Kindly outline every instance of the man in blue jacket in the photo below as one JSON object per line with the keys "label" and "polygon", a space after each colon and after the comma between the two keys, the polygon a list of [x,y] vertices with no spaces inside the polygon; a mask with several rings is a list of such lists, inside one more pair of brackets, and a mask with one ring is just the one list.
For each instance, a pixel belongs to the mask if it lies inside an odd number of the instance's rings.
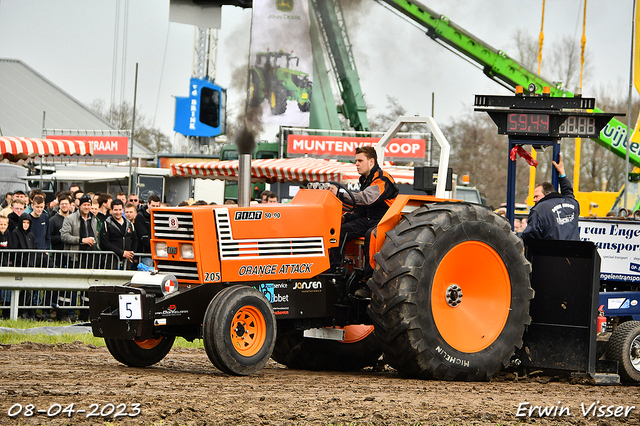
{"label": "man in blue jacket", "polygon": [[566,176],[562,160],[559,155],[559,162],[552,161],[559,174],[560,193],[556,192],[554,186],[547,182],[537,186],[534,191],[534,204],[529,215],[527,226],[522,234],[522,238],[566,240],[579,240],[578,220],[580,213],[579,202],[575,199],[570,181]]}

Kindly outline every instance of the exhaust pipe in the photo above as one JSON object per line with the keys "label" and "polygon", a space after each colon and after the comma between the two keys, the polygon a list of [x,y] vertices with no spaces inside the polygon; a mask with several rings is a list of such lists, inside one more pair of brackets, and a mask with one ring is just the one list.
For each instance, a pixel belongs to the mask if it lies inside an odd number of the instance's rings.
{"label": "exhaust pipe", "polygon": [[250,205],[251,195],[251,154],[239,154],[239,167],[238,174],[239,178],[238,185],[238,207],[247,207]]}
{"label": "exhaust pipe", "polygon": [[256,145],[255,139],[253,133],[245,126],[239,133],[239,134],[236,140],[236,145],[239,153],[238,186],[238,207],[247,207],[250,205],[251,195],[251,156]]}

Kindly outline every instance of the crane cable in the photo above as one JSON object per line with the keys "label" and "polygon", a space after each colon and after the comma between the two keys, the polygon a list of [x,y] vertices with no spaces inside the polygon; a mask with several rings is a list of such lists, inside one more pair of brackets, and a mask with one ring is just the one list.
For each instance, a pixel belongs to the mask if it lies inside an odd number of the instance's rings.
{"label": "crane cable", "polygon": [[[546,0],[542,0],[542,7],[541,28],[539,36],[538,63],[538,75],[542,74],[541,73],[542,49],[543,48],[544,34],[543,30],[544,26],[544,22],[545,6]],[[530,167],[529,174],[529,188],[527,200],[527,205],[530,206],[534,205],[533,197],[534,195],[536,175],[536,167]],[[536,150],[532,146],[531,152],[531,156],[533,160],[537,160],[537,154]]]}
{"label": "crane cable", "polygon": [[[579,192],[579,185],[581,153],[581,137],[575,139],[574,169],[573,178],[573,187],[576,194]],[[580,61],[581,65],[579,93],[582,94],[585,52],[586,40],[586,22],[587,0],[584,0],[583,23],[583,30],[581,40],[581,57]],[[591,210],[591,205],[588,209]]]}

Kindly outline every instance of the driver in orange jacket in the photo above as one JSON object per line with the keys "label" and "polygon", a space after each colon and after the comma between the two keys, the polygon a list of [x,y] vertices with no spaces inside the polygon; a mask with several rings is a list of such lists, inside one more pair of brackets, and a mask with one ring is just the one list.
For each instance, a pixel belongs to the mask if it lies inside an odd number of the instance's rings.
{"label": "driver in orange jacket", "polygon": [[[354,194],[356,206],[354,212],[343,215],[343,224],[341,228],[339,249],[332,249],[330,256],[332,265],[339,264],[342,260],[342,255],[346,242],[365,236],[364,251],[365,260],[364,280],[370,278],[374,271],[369,261],[369,246],[371,233],[375,228],[399,193],[399,189],[391,175],[381,169],[377,162],[377,154],[373,146],[363,146],[356,149],[355,162],[360,178],[360,192]],[[330,189],[333,194],[348,204],[353,202],[348,195],[338,192],[337,186],[331,185]],[[368,297],[368,291],[363,288],[355,292],[357,296]]]}

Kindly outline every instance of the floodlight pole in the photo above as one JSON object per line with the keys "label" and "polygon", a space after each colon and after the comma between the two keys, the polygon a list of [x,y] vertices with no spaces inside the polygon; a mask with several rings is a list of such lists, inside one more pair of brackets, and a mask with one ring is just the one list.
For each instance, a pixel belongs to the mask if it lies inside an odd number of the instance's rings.
{"label": "floodlight pole", "polygon": [[138,68],[138,63],[136,63],[135,73],[134,92],[133,104],[132,119],[131,132],[129,144],[129,162],[128,191],[128,195],[132,194],[132,174],[133,152],[134,129],[135,127],[136,105],[137,90]]}

